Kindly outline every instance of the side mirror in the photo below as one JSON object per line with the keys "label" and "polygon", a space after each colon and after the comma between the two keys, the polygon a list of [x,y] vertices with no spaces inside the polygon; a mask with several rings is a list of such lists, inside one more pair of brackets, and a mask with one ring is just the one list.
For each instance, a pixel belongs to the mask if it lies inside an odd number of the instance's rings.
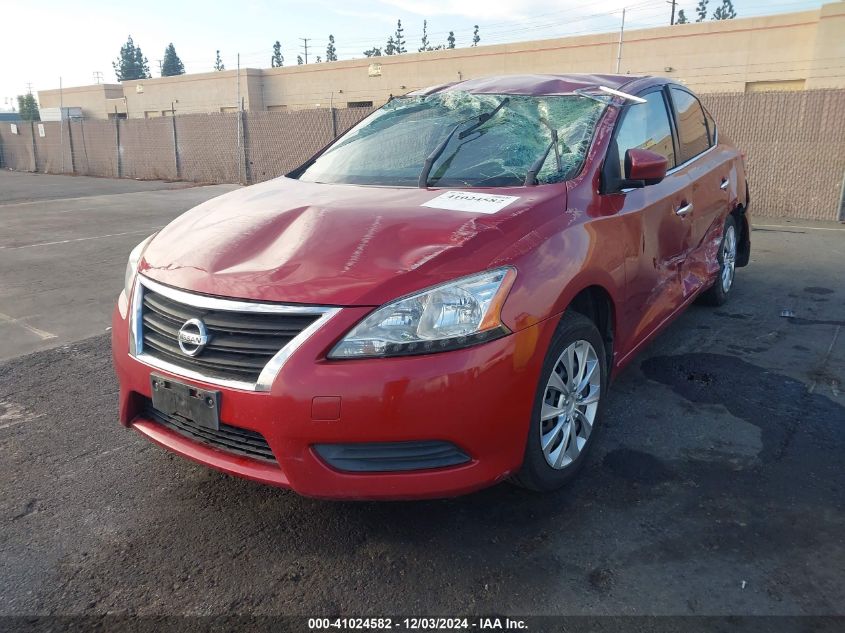
{"label": "side mirror", "polygon": [[625,158],[625,178],[627,186],[640,187],[659,183],[665,178],[668,166],[667,158],[649,150],[632,148],[626,151]]}

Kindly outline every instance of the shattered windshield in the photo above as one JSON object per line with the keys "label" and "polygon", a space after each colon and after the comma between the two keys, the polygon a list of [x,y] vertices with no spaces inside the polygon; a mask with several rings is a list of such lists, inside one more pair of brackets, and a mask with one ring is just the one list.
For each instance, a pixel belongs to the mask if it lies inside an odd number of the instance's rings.
{"label": "shattered windshield", "polygon": [[312,182],[397,186],[472,187],[498,187],[559,182],[572,178],[583,162],[595,124],[605,106],[595,100],[579,96],[535,96],[479,94],[452,91],[426,96],[414,96],[395,99],[345,134],[326,151],[298,174],[301,180]]}

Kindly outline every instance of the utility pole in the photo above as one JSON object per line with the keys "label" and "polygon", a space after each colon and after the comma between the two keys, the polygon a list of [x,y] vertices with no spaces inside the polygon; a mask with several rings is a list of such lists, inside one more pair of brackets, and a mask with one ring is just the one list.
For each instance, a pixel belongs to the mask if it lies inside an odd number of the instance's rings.
{"label": "utility pole", "polygon": [[675,23],[676,0],[668,0],[666,4],[670,4],[672,8],[671,13],[670,25],[674,25]]}
{"label": "utility pole", "polygon": [[620,31],[618,46],[618,53],[616,67],[616,71],[617,75],[620,71],[622,54],[624,30],[626,10],[627,9],[623,8],[622,15],[622,21]]}
{"label": "utility pole", "polygon": [[160,71],[160,77],[162,73],[162,68],[163,68],[162,64],[162,60],[160,59],[156,60],[158,63]]}
{"label": "utility pole", "polygon": [[298,38],[303,41],[304,55],[305,64],[309,63],[308,62],[308,41],[313,38]]}
{"label": "utility pole", "polygon": [[103,78],[103,73],[100,71],[93,71],[93,76],[96,82],[96,84],[100,84]]}

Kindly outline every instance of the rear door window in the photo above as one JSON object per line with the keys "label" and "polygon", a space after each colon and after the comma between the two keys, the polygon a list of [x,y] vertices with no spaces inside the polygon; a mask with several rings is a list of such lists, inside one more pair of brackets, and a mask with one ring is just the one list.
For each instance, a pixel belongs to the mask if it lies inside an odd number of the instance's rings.
{"label": "rear door window", "polygon": [[679,159],[680,164],[689,160],[711,147],[708,135],[708,131],[703,109],[697,98],[682,89],[671,87],[670,90],[677,117],[677,122],[680,154]]}
{"label": "rear door window", "polygon": [[627,150],[636,148],[649,150],[667,158],[669,169],[676,165],[675,154],[671,129],[667,110],[662,92],[658,91],[641,95],[647,102],[628,106],[623,119],[617,132],[616,143],[618,153],[619,173],[620,177],[624,176],[625,170],[625,155]]}

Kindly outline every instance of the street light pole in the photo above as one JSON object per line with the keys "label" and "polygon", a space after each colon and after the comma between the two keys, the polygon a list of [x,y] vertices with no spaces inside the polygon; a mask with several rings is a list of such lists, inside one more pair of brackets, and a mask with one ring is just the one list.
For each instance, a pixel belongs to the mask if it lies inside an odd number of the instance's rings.
{"label": "street light pole", "polygon": [[620,71],[621,65],[623,42],[624,28],[625,22],[626,10],[627,9],[623,8],[622,15],[622,20],[619,37],[618,48],[618,53],[616,67],[616,71],[617,75]]}

